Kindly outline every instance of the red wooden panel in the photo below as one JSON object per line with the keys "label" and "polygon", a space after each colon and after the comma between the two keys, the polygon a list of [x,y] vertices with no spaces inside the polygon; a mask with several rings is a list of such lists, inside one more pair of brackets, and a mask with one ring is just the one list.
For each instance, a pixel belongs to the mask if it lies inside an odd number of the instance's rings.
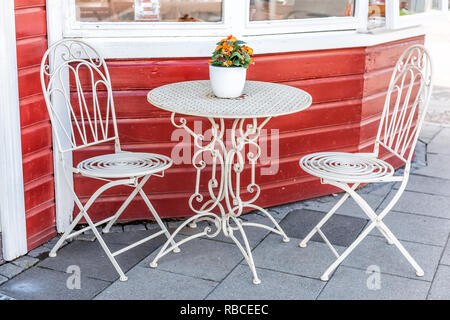
{"label": "red wooden panel", "polygon": [[389,67],[393,67],[404,50],[410,46],[416,44],[424,44],[424,36],[419,36],[410,38],[383,44],[367,48],[366,50],[367,54],[366,59],[366,72],[378,69]]}
{"label": "red wooden panel", "polygon": [[42,57],[47,49],[47,40],[45,36],[41,36],[43,37],[30,38],[19,40],[16,42],[17,48],[17,58],[18,68],[21,69],[26,67],[35,66],[39,66],[41,62]]}
{"label": "red wooden panel", "polygon": [[46,202],[50,201],[52,202],[54,198],[54,185],[53,176],[47,176],[47,177],[39,179],[35,181],[25,184],[24,188],[25,190],[25,207],[26,211],[41,205]]}
{"label": "red wooden panel", "polygon": [[52,139],[51,126],[49,122],[42,122],[35,125],[30,126],[22,130],[21,134],[22,138],[22,154],[25,155],[44,149],[50,149],[52,145]]}
{"label": "red wooden panel", "polygon": [[23,157],[23,174],[24,184],[40,178],[51,175],[53,172],[53,154],[51,149],[46,149]]}
{"label": "red wooden panel", "polygon": [[43,95],[35,95],[20,100],[20,114],[21,126],[22,128],[38,123],[45,121],[49,121],[49,117],[46,105],[44,99]]}
{"label": "red wooden panel", "polygon": [[353,74],[359,74],[364,72],[364,48],[352,48],[350,49],[322,50],[318,51],[300,52],[280,54],[257,55],[255,58],[256,64],[250,68],[248,72],[248,79],[253,80],[268,81],[275,82],[300,80]]}
{"label": "red wooden panel", "polygon": [[[257,56],[257,63],[249,69],[247,79],[252,80],[279,82],[295,81],[299,80],[357,74],[362,74],[364,70],[364,50],[359,48],[351,49],[327,50],[321,51],[263,55]],[[147,89],[166,84],[181,81],[209,79],[208,58],[186,58],[183,59],[109,60],[107,64],[111,75],[113,90]],[[89,76],[85,73],[81,77],[86,84]],[[134,72],[129,72],[131,67]],[[338,59],[339,64],[335,63]]]}
{"label": "red wooden panel", "polygon": [[36,66],[36,67],[27,68],[19,70],[18,75],[19,91],[19,95],[20,99],[33,95],[39,94],[40,96],[42,93],[42,89],[40,81],[40,67]]}
{"label": "red wooden panel", "polygon": [[45,7],[46,1],[47,0],[14,0],[15,8],[27,8],[40,6]]}
{"label": "red wooden panel", "polygon": [[16,38],[20,39],[41,36],[45,36],[47,32],[46,27],[46,12],[44,8],[40,7],[35,7],[37,8],[23,9],[16,10],[16,15],[15,19],[16,25]]}
{"label": "red wooden panel", "polygon": [[50,201],[28,211],[27,210],[26,217],[27,221],[26,225],[28,238],[28,250],[32,250],[41,244],[47,241],[56,236],[55,221],[55,207],[53,201]]}

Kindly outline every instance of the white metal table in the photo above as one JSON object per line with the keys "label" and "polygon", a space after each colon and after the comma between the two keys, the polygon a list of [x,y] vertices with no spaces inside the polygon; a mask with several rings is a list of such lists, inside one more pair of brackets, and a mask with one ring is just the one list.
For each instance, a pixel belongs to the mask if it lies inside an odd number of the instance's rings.
{"label": "white metal table", "polygon": [[[246,234],[243,227],[256,227],[268,230],[282,236],[284,243],[290,240],[273,217],[264,209],[254,204],[260,193],[260,188],[255,181],[255,165],[261,154],[261,149],[258,143],[258,139],[265,124],[273,117],[295,113],[308,108],[312,102],[311,95],[301,90],[287,85],[247,80],[243,95],[235,99],[222,99],[214,97],[209,80],[181,82],[162,86],[149,92],[148,100],[153,106],[172,112],[171,119],[174,126],[186,130],[193,138],[196,149],[192,158],[192,163],[197,172],[195,190],[189,199],[189,206],[196,213],[178,227],[150,264],[151,267],[156,267],[159,259],[182,244],[199,237],[206,236],[212,238],[218,236],[221,232],[235,242],[248,264],[254,276],[253,283],[260,284]],[[212,138],[207,141],[203,133],[197,133],[188,126],[188,121],[181,115],[187,115],[207,118],[211,126]],[[209,227],[172,245],[171,242],[186,225],[195,228],[200,221],[208,221],[213,223],[215,229]],[[262,224],[242,221],[239,217],[246,208],[260,211],[273,223],[274,227]],[[245,201],[241,197],[241,182],[240,177],[246,162],[251,165],[251,180],[246,189],[251,198]],[[207,166],[204,155],[209,157],[212,168],[206,191],[200,190],[202,172]],[[225,136],[226,126],[225,119],[233,119],[230,134],[231,143],[227,148]],[[234,231],[239,231],[243,240],[243,244],[234,236]],[[250,150],[245,154],[246,147]]]}

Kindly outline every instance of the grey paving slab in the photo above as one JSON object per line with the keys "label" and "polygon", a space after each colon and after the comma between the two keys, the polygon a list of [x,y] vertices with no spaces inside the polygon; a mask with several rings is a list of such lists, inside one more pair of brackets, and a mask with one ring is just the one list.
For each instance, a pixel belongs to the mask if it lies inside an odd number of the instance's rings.
{"label": "grey paving slab", "polygon": [[[433,177],[422,176],[414,174],[411,174],[406,188],[407,191],[421,192],[422,193],[438,195],[446,196],[450,197],[450,180]],[[394,189],[398,189],[401,183],[397,183],[394,187]]]}
{"label": "grey paving slab", "polygon": [[446,179],[450,179],[450,166],[445,164],[450,163],[450,155],[438,154],[430,154],[430,152],[427,156],[427,166],[419,169],[414,172],[416,174]]}
{"label": "grey paving slab", "polygon": [[[268,235],[262,242],[253,252],[253,256],[257,267],[319,279],[322,274],[330,264],[334,261],[335,257],[328,247],[323,243],[312,241],[309,242],[306,248],[300,248],[298,245],[301,240],[292,237],[290,243],[284,243],[280,238],[273,235]],[[335,246],[337,250],[342,252],[343,247]]]}
{"label": "grey paving slab", "polygon": [[[343,195],[343,192],[335,196],[327,196],[310,200],[304,201],[304,208],[307,209],[320,211],[327,212],[336,204]],[[359,206],[352,198],[348,198],[340,208],[335,212],[338,214],[361,218],[366,218],[366,216]],[[383,202],[385,195],[382,196],[370,193],[368,194],[358,191],[360,194],[368,203],[372,208],[377,208]]]}
{"label": "grey paving slab", "polygon": [[[247,225],[244,229],[246,236],[251,248],[253,248],[262,241],[262,239],[271,232],[265,229],[248,226]],[[196,228],[192,228],[188,226],[182,229],[183,230],[179,233],[187,236],[196,234],[203,231],[208,226],[214,230],[215,230],[215,225],[209,222],[203,221],[198,223]],[[258,215],[256,219],[254,214],[250,215],[243,215],[241,219],[244,221],[249,221],[264,224],[272,227],[274,226],[271,221],[267,218]],[[234,242],[231,238],[226,236],[222,232],[213,240],[221,241],[234,244]],[[241,234],[239,231],[235,231],[234,234],[238,240],[242,243],[243,239]],[[202,238],[208,238],[206,235]]]}
{"label": "grey paving slab", "polygon": [[[364,228],[368,220],[349,216],[334,214],[321,229],[322,231],[333,245],[343,246],[345,247],[350,245],[356,238]],[[326,214],[323,212],[305,209],[300,209],[291,212],[283,219],[280,225],[289,237],[303,239],[317,224]],[[314,241],[324,242],[319,234],[315,234],[312,239]]]}
{"label": "grey paving slab", "polygon": [[[398,202],[394,205],[393,210],[409,213],[413,213],[418,214],[435,217],[439,217],[447,219],[450,219],[450,197],[440,196],[408,191],[404,191],[400,198]],[[394,196],[397,190],[392,190],[390,194],[386,198],[381,205],[379,209],[385,208]]]}
{"label": "grey paving slab", "polygon": [[6,282],[7,280],[8,282],[8,278],[0,275],[0,285]]}
{"label": "grey paving slab", "polygon": [[[222,281],[243,258],[241,253],[236,245],[218,241],[198,238],[184,244],[180,247],[181,253],[170,253],[163,257],[158,262],[157,270],[159,269],[194,277],[216,281]],[[149,264],[160,250],[153,253],[139,264],[142,267],[150,268]],[[185,238],[181,236],[179,239]]]}
{"label": "grey paving slab", "polygon": [[0,275],[5,276],[3,277],[11,278],[17,275],[25,269],[11,263],[7,263],[0,266]]}
{"label": "grey paving slab", "polygon": [[11,280],[0,286],[0,291],[16,299],[31,300],[80,300],[91,299],[97,294],[107,287],[111,283],[86,277],[81,270],[80,289],[69,289],[67,285],[69,277],[75,275],[62,272],[41,268],[34,267],[27,270]]}
{"label": "grey paving slab", "polygon": [[[160,229],[156,230],[146,230],[141,230],[126,232],[117,232],[113,233],[101,234],[107,244],[129,245],[135,242],[150,236],[156,232],[160,231]],[[155,248],[159,246],[164,243],[167,239],[166,235],[161,235],[157,237],[142,245],[149,247],[149,249]],[[174,230],[169,230],[170,233]]]}
{"label": "grey paving slab", "polygon": [[12,263],[24,269],[30,268],[31,267],[40,261],[39,260],[39,259],[28,256],[23,256],[13,261]]}
{"label": "grey paving slab", "polygon": [[[60,238],[60,236],[57,236],[55,237],[43,244],[43,246],[48,248],[51,249],[55,246],[57,242]],[[61,247],[63,247],[69,243],[70,242],[65,241],[62,245]]]}
{"label": "grey paving slab", "polygon": [[253,277],[249,268],[244,265],[239,265],[230,275],[221,282],[207,298],[209,300],[217,300],[219,299],[232,300],[298,300],[315,299],[319,294],[325,283],[319,280],[312,279],[265,269],[257,268],[258,275],[262,282],[258,285],[253,285],[252,281]]}
{"label": "grey paving slab", "polygon": [[427,150],[429,153],[433,153],[450,155],[450,128],[443,128],[431,141],[427,146]]}
{"label": "grey paving slab", "polygon": [[388,245],[385,239],[369,235],[365,240],[361,242],[349,256],[343,261],[342,265],[354,267],[365,270],[372,265],[377,265],[380,269],[382,273],[390,274],[420,280],[432,281],[434,274],[436,271],[443,248],[441,247],[408,242],[404,241],[401,243],[423,269],[426,274],[419,279],[416,275],[415,270],[404,257],[396,247],[392,245]]}
{"label": "grey paving slab", "polygon": [[28,252],[28,255],[35,258],[42,258],[47,257],[50,250],[48,247],[41,245],[43,246],[41,246],[37,248],[32,250],[33,251]]}
{"label": "grey paving slab", "polygon": [[138,266],[127,272],[129,280],[126,282],[117,281],[100,293],[95,299],[98,300],[166,300],[170,299],[177,300],[195,300],[204,299],[214,288],[217,284],[216,282],[164,271],[157,269],[145,268]]}
{"label": "grey paving slab", "polygon": [[0,292],[0,301],[14,300],[16,300],[12,298],[3,294]]}
{"label": "grey paving slab", "polygon": [[[379,276],[379,287],[376,286],[375,275],[362,270],[341,266],[336,271],[318,297],[319,300],[333,300],[337,299],[342,300],[398,300],[425,299],[431,283],[426,281],[416,280],[381,273]],[[373,289],[380,288],[377,290]]]}
{"label": "grey paving slab", "polygon": [[433,139],[442,129],[442,127],[437,125],[430,124],[424,123],[421,130],[419,140],[427,144],[429,144]]}
{"label": "grey paving slab", "polygon": [[[383,220],[388,227],[399,240],[403,240],[439,246],[444,246],[447,241],[450,230],[450,220],[425,216],[411,214],[393,211],[390,211]],[[375,230],[370,234],[382,237],[378,230]]]}
{"label": "grey paving slab", "polygon": [[450,300],[450,266],[440,265],[436,273],[436,275],[431,287],[428,297],[428,299],[437,300]]}
{"label": "grey paving slab", "polygon": [[383,197],[387,196],[390,191],[391,191],[395,184],[393,183],[371,183],[359,188],[357,192],[360,194],[368,194]]}
{"label": "grey paving slab", "polygon": [[146,230],[145,224],[139,223],[141,224],[129,224],[124,226],[123,229],[126,232],[137,231]]}
{"label": "grey paving slab", "polygon": [[[76,265],[80,267],[84,275],[102,280],[111,281],[118,279],[118,274],[98,242],[74,241],[60,250],[55,258],[48,258],[39,263],[39,266],[65,272],[69,266]],[[143,244],[117,256],[117,260],[123,271],[126,272],[162,244],[163,239],[159,237],[159,241],[150,241]],[[124,244],[110,244],[109,245],[111,251],[115,251],[124,247]]]}
{"label": "grey paving slab", "polygon": [[123,232],[124,230],[122,225],[113,225],[110,229],[109,231],[110,233]]}
{"label": "grey paving slab", "polygon": [[294,202],[277,206],[271,207],[269,209],[270,212],[277,221],[281,221],[288,213],[294,210],[301,209],[305,207],[305,201],[297,201],[299,202]]}
{"label": "grey paving slab", "polygon": [[440,264],[444,264],[450,266],[450,241],[448,241],[443,253]]}

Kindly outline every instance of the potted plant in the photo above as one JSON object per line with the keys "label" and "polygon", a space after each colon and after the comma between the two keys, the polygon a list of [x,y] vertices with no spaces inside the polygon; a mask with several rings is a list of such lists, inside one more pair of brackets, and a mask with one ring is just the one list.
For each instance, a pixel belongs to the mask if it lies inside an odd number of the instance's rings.
{"label": "potted plant", "polygon": [[220,41],[214,51],[211,60],[209,60],[209,69],[211,86],[216,97],[223,98],[235,98],[242,95],[246,78],[246,71],[250,64],[254,64],[253,57],[253,49],[247,46],[245,42],[241,41],[230,35],[230,36]]}

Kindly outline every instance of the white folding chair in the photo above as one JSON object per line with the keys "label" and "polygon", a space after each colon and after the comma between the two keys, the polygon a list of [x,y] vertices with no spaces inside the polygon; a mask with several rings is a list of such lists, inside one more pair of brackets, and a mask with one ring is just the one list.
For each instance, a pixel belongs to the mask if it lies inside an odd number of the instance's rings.
{"label": "white folding chair", "polygon": [[[43,57],[41,65],[41,82],[44,95],[58,149],[59,157],[67,184],[71,191],[75,203],[80,210],[68,228],[50,252],[50,257],[55,257],[57,251],[65,241],[91,229],[119,275],[121,281],[127,281],[126,277],[116,260],[116,256],[156,237],[163,234],[170,239],[170,235],[142,188],[151,176],[163,176],[165,170],[172,166],[172,159],[159,154],[126,152],[121,150],[116,120],[112,89],[108,69],[104,60],[93,47],[83,42],[76,40],[63,40],[50,47]],[[96,227],[107,223],[102,232],[108,233],[111,227],[130,203],[139,193],[158,224],[161,230],[143,239],[112,253],[109,249]],[[115,186],[129,186],[133,190],[115,214],[94,224],[88,213],[89,208],[102,193]],[[81,161],[75,168],[66,164],[65,155],[74,151],[108,142],[114,143],[115,153],[98,156]],[[89,199],[84,205],[75,192],[71,180],[73,173],[106,182]],[[73,232],[74,227],[80,222],[81,218],[85,219],[88,225],[86,228]],[[54,64],[49,64],[50,58]],[[180,252],[177,247],[174,252]]]}
{"label": "white folding chair", "polygon": [[[308,173],[320,178],[322,183],[335,186],[346,192],[336,204],[314,228],[299,245],[306,248],[307,243],[316,232],[321,236],[337,258],[321,276],[321,280],[327,281],[330,275],[338,266],[375,227],[385,236],[389,244],[394,244],[406,258],[416,271],[417,276],[423,276],[424,272],[402,245],[382,220],[397,202],[405,189],[410,174],[411,162],[429,102],[432,89],[432,62],[428,51],[421,45],[414,45],[405,50],[397,62],[391,78],[379,127],[373,153],[360,153],[326,152],[310,154],[302,158],[299,163],[301,168]],[[348,248],[340,255],[320,229],[349,197],[350,195],[372,221]],[[361,183],[394,182],[401,182],[399,189],[384,209],[378,215],[355,190]],[[402,161],[405,165],[403,174],[394,176],[395,170],[389,163],[378,158],[380,147]]]}

